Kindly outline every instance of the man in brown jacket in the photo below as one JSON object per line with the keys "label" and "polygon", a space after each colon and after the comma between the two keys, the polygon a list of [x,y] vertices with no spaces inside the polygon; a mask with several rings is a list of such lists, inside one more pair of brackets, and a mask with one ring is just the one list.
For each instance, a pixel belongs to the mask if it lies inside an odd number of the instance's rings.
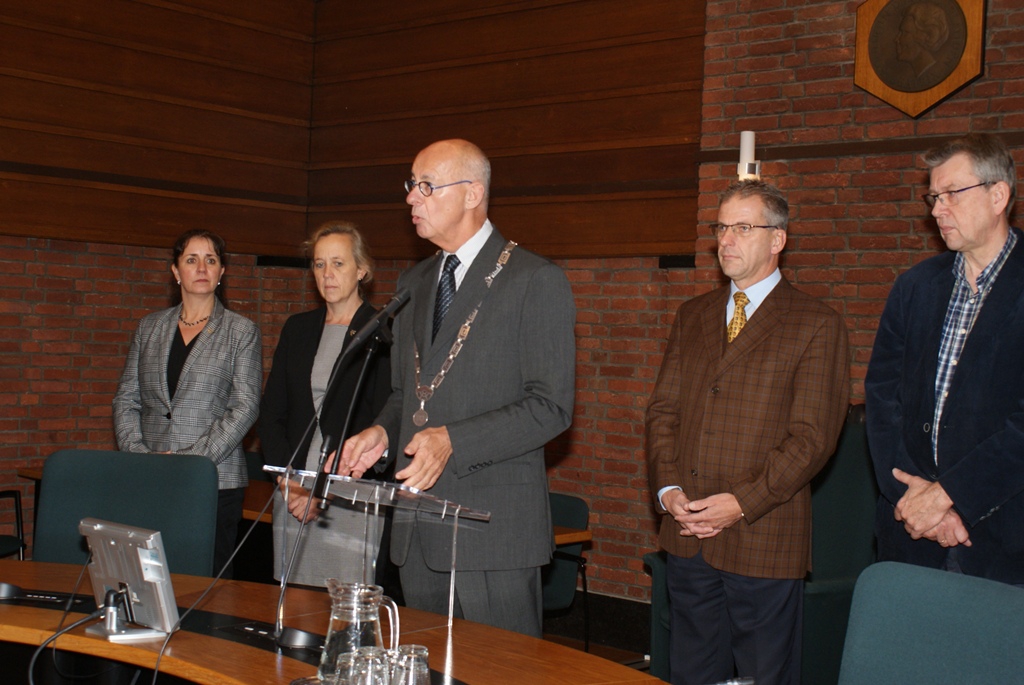
{"label": "man in brown jacket", "polygon": [[675,685],[706,685],[738,676],[754,677],[757,685],[799,684],[803,579],[810,566],[810,481],[833,452],[849,401],[848,335],[842,318],[827,305],[795,289],[781,275],[777,264],[787,236],[788,204],[778,189],[757,180],[731,185],[720,202],[716,226],[719,263],[730,284],[680,305],[655,388],[647,409],[647,448],[650,484],[662,516],[659,543],[667,552],[672,634],[671,673]]}

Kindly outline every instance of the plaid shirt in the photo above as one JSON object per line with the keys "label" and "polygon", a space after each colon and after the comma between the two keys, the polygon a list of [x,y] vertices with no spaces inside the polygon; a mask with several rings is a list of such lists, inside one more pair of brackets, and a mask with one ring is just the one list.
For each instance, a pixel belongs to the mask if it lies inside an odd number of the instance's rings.
{"label": "plaid shirt", "polygon": [[963,348],[985,300],[1017,240],[1016,234],[1011,231],[1000,253],[977,277],[977,293],[973,292],[965,274],[965,259],[962,253],[958,253],[954,261],[953,270],[955,280],[943,326],[935,385],[935,410],[933,422],[932,439],[933,458],[938,464],[938,437],[940,421],[957,362],[961,355]]}

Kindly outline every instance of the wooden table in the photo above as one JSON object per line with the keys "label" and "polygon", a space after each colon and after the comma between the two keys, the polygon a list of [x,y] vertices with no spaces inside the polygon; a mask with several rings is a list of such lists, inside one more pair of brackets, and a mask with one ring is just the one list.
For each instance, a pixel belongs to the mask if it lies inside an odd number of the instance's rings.
{"label": "wooden table", "polygon": [[[402,643],[424,644],[429,649],[431,669],[469,685],[504,685],[508,683],[528,683],[532,685],[651,685],[661,682],[641,672],[562,645],[458,619],[454,621],[450,637],[444,616],[404,608],[400,610]],[[197,632],[181,631],[173,637],[160,665],[162,671],[204,685],[287,685],[295,678],[314,674],[316,667],[279,653]],[[238,581],[220,581],[198,609],[244,620],[273,621],[277,599],[276,586]],[[56,630],[61,614],[58,610],[0,602],[0,641],[38,646]],[[97,656],[153,669],[160,643],[115,644],[86,635],[81,627],[57,640],[58,649]],[[80,569],[72,565],[0,560],[0,579],[31,590],[70,591]],[[285,625],[324,634],[328,622],[329,600],[325,593],[295,588],[288,591]],[[178,605],[192,604],[205,588],[210,579],[172,575]]]}

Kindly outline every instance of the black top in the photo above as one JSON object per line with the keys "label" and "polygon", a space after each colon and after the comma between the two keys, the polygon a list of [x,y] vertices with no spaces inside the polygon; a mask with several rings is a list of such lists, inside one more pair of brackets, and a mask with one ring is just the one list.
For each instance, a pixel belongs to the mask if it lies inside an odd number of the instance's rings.
{"label": "black top", "polygon": [[167,371],[167,379],[169,394],[170,398],[173,400],[182,370],[195,341],[199,336],[195,336],[189,343],[185,343],[183,336],[179,328],[176,327],[176,334],[173,339],[168,358]]}
{"label": "black top", "polygon": [[[310,385],[310,375],[326,320],[326,307],[294,315],[287,320],[282,330],[262,400],[258,429],[265,463],[283,467],[297,451],[296,464],[300,469],[304,464],[311,440],[300,441],[315,412]],[[382,345],[374,356],[366,375],[348,433],[352,435],[372,425],[391,392],[389,349]],[[350,353],[339,373],[339,379],[333,391],[325,399],[320,416],[319,430],[323,436],[331,435],[337,442],[346,437],[340,435],[358,377],[364,363],[366,347]],[[355,314],[350,325],[343,349],[347,349],[349,341],[378,311],[365,302]]]}

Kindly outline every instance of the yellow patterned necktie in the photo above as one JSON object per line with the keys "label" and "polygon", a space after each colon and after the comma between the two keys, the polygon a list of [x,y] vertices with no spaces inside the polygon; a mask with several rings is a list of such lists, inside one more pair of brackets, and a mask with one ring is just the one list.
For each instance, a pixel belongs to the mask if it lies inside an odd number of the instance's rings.
{"label": "yellow patterned necktie", "polygon": [[748,320],[743,309],[749,303],[749,299],[744,292],[736,292],[733,296],[735,304],[735,309],[734,314],[727,328],[727,340],[730,344],[736,338]]}

